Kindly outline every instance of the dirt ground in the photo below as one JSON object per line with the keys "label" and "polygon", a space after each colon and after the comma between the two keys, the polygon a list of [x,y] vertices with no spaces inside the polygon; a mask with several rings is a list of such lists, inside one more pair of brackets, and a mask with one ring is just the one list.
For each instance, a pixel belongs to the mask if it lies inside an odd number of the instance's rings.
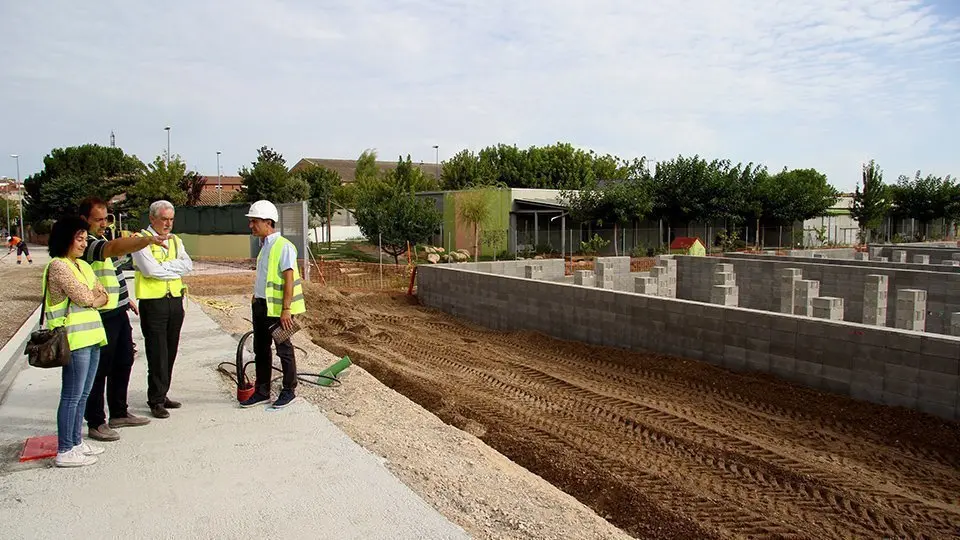
{"label": "dirt ground", "polygon": [[[39,305],[42,299],[41,280],[44,264],[39,261],[36,254],[34,264],[28,264],[24,256],[22,265],[16,265],[16,252],[8,255],[5,250],[0,250],[0,257],[4,257],[0,264],[0,282],[4,288],[0,303],[0,347],[6,344]],[[42,249],[41,247],[31,246],[31,251]]]}
{"label": "dirt ground", "polygon": [[[960,528],[960,425],[906,410],[879,406],[793,386],[766,376],[731,373],[702,363],[567,342],[532,333],[496,333],[416,305],[403,295],[347,294],[313,286],[308,292],[310,334],[315,342],[336,355],[348,355],[365,370],[354,370],[341,389],[307,392],[354,439],[385,459],[397,475],[440,511],[479,538],[610,538],[622,533],[599,518],[598,514],[637,538],[923,538],[952,537]],[[448,426],[376,382],[381,381],[442,419]],[[595,514],[539,478],[547,480],[594,510]],[[239,320],[239,309],[231,316],[218,312],[219,320]]]}

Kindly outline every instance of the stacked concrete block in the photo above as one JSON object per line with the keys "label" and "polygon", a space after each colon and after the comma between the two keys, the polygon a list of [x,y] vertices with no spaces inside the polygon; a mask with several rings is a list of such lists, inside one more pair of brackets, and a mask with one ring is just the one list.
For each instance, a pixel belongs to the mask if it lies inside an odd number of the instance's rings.
{"label": "stacked concrete block", "polygon": [[928,255],[915,254],[912,261],[916,264],[930,264],[930,256]]}
{"label": "stacked concrete block", "polygon": [[956,261],[960,261],[960,253],[954,253],[951,255],[951,259]]}
{"label": "stacked concrete block", "polygon": [[780,296],[780,313],[789,314],[793,314],[794,310],[795,302],[794,298],[795,282],[802,278],[802,271],[797,268],[787,268],[782,271],[781,277]]}
{"label": "stacked concrete block", "polygon": [[655,278],[647,276],[640,276],[635,278],[635,292],[637,293],[656,296],[658,293],[657,286],[657,282]]}
{"label": "stacked concrete block", "polygon": [[733,270],[733,265],[728,263],[715,264],[711,293],[711,303],[727,306],[739,306],[739,291],[736,285],[736,276]]}
{"label": "stacked concrete block", "polygon": [[650,277],[656,288],[656,295],[665,297],[669,290],[669,272],[667,268],[663,266],[654,266],[650,271]]}
{"label": "stacked concrete block", "polygon": [[865,280],[863,302],[863,323],[878,326],[886,326],[888,298],[888,276],[884,275],[868,275]]}
{"label": "stacked concrete block", "polygon": [[596,277],[594,272],[590,270],[576,270],[574,273],[574,284],[577,285],[590,287],[594,287],[596,283]]}
{"label": "stacked concrete block", "polygon": [[870,260],[878,261],[882,256],[883,248],[877,247],[873,247],[869,248]]}
{"label": "stacked concrete block", "polygon": [[817,297],[812,299],[811,304],[812,314],[814,318],[843,321],[844,303],[842,298],[836,297]]}
{"label": "stacked concrete block", "polygon": [[820,286],[820,282],[815,280],[805,280],[801,279],[794,282],[794,314],[808,317],[812,316],[812,300],[819,296]]}
{"label": "stacked concrete block", "polygon": [[677,263],[676,259],[672,257],[658,256],[656,259],[656,266],[663,267],[666,269],[666,290],[660,291],[658,295],[671,298],[676,298],[677,288]]}
{"label": "stacked concrete block", "polygon": [[951,314],[950,323],[950,335],[956,336],[960,337],[960,312],[955,312]]}
{"label": "stacked concrete block", "polygon": [[862,261],[869,261],[870,257],[868,253],[866,252],[856,252],[855,255],[855,260]]}
{"label": "stacked concrete block", "polygon": [[885,262],[883,263],[889,262],[889,258],[887,257],[880,257],[876,260],[879,262]]}
{"label": "stacked concrete block", "polygon": [[897,263],[907,263],[907,255],[906,251],[902,250],[892,250],[892,256],[891,261]]}
{"label": "stacked concrete block", "polygon": [[543,266],[539,264],[526,264],[524,267],[524,277],[528,279],[542,280],[544,276]]}
{"label": "stacked concrete block", "polygon": [[896,318],[895,323],[897,328],[916,331],[925,331],[925,326],[927,291],[919,289],[899,289],[897,292],[896,307]]}
{"label": "stacked concrete block", "polygon": [[954,260],[950,259],[952,260],[943,260],[942,263],[943,266],[947,266],[960,267],[960,260]]}
{"label": "stacked concrete block", "polygon": [[595,282],[595,286],[599,288],[611,290],[615,289],[615,274],[616,274],[613,263],[607,262],[597,262],[595,265],[596,277]]}

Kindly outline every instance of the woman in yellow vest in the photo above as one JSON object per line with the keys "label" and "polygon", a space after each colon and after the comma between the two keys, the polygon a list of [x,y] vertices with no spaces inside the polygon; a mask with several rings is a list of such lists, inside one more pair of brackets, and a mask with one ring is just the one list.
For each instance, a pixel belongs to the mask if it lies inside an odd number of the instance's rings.
{"label": "woman in yellow vest", "polygon": [[101,346],[106,343],[106,335],[97,308],[107,303],[108,296],[92,269],[82,258],[87,243],[88,225],[80,216],[63,217],[55,223],[50,234],[48,247],[51,260],[44,271],[43,278],[45,319],[48,328],[65,327],[71,352],[71,360],[62,370],[62,387],[57,415],[58,433],[58,451],[55,462],[57,467],[78,467],[97,463],[96,455],[103,453],[103,448],[81,439],[84,412],[97,369]]}

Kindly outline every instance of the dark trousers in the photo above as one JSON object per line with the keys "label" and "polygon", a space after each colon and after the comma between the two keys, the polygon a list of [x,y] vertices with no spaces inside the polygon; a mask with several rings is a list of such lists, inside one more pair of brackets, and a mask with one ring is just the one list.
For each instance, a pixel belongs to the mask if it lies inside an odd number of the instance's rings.
{"label": "dark trousers", "polygon": [[[256,373],[255,385],[257,393],[269,396],[272,373],[273,357],[271,346],[274,342],[271,331],[273,326],[280,323],[280,317],[268,317],[267,312],[267,307],[265,299],[255,299],[252,308],[253,331]],[[294,391],[298,383],[294,348],[290,339],[283,343],[275,343],[281,366],[283,376],[282,383],[282,389]]]}
{"label": "dark trousers", "polygon": [[148,389],[147,396],[149,405],[162,405],[165,401],[170,387],[174,363],[177,355],[181,329],[184,318],[183,298],[170,296],[158,299],[147,299],[139,301],[140,318],[148,365]]}
{"label": "dark trousers", "polygon": [[85,410],[85,418],[89,426],[95,429],[106,422],[104,407],[104,396],[106,392],[106,404],[111,418],[125,417],[128,412],[127,394],[129,381],[134,360],[132,330],[127,312],[125,310],[116,315],[103,319],[103,323],[107,338],[107,344],[101,348],[99,364]]}

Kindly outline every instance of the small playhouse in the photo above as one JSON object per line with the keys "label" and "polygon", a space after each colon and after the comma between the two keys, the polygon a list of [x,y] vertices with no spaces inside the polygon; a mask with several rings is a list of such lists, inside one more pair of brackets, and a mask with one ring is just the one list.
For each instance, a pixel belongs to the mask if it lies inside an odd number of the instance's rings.
{"label": "small playhouse", "polygon": [[670,244],[670,253],[682,255],[705,256],[706,254],[706,250],[704,245],[698,237],[678,237]]}

